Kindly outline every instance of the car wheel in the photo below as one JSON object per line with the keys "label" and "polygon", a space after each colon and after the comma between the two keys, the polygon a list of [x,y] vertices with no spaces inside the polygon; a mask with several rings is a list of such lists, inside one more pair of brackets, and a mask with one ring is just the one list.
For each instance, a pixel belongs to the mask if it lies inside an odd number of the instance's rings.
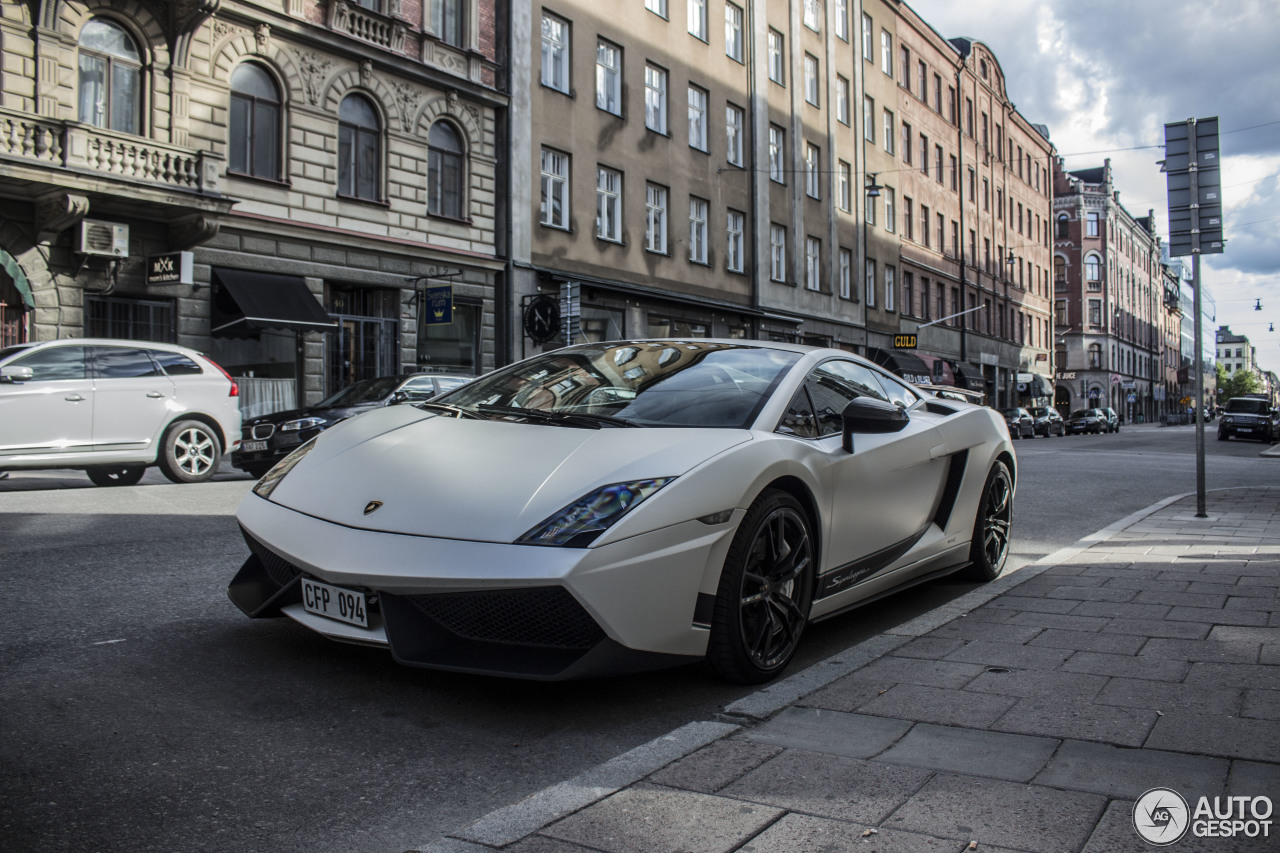
{"label": "car wheel", "polygon": [[87,468],[86,473],[92,482],[98,486],[129,486],[137,484],[142,478],[145,472],[145,466],[115,465],[105,465]]}
{"label": "car wheel", "polygon": [[1229,437],[1223,432],[1219,430],[1217,437],[1219,441],[1226,441]]}
{"label": "car wheel", "polygon": [[212,429],[204,423],[193,420],[182,420],[170,426],[163,438],[158,462],[161,472],[174,483],[193,483],[207,481],[216,472],[221,456],[221,450],[218,439]]}
{"label": "car wheel", "polygon": [[984,486],[975,520],[971,542],[969,576],[976,580],[986,581],[993,580],[1001,574],[1009,553],[1013,505],[1013,483],[1007,464],[997,461],[990,473]]}
{"label": "car wheel", "polygon": [[706,663],[718,676],[737,683],[756,684],[772,679],[784,669],[793,656],[809,615],[815,575],[816,549],[807,513],[796,499],[783,491],[770,490],[761,495],[747,512],[729,548],[716,596]]}

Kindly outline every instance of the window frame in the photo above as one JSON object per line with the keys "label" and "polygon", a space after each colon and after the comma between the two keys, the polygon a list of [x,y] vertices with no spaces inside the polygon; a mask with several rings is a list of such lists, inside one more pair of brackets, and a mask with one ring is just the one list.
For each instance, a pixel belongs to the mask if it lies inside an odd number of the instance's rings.
{"label": "window frame", "polygon": [[623,231],[622,225],[624,177],[621,171],[597,164],[597,174],[596,195],[597,199],[596,238],[604,241],[621,244]]}
{"label": "window frame", "polygon": [[[542,13],[541,48],[541,66],[540,81],[542,86],[566,94],[571,94],[571,26],[568,21],[544,9]],[[555,77],[563,75],[563,81],[557,81]],[[559,35],[549,30],[549,24],[553,30],[558,30]]]}
{"label": "window frame", "polygon": [[[570,211],[571,154],[542,145],[540,162],[541,176],[541,200],[539,222],[542,226],[562,230],[569,230],[571,220]],[[557,221],[554,205],[550,202],[556,199],[560,200],[561,221]],[[559,162],[563,163],[563,172],[548,171],[548,161],[553,167]]]}
{"label": "window frame", "polygon": [[669,188],[652,182],[646,182],[646,219],[645,250],[656,254],[669,255],[668,244]]}
{"label": "window frame", "polygon": [[[598,38],[596,60],[596,108],[616,116],[623,116],[622,86],[623,82],[623,48],[603,38]],[[602,62],[602,54],[612,53],[616,60],[616,64],[611,66]],[[612,101],[614,108],[609,108]]]}
{"label": "window frame", "polygon": [[689,211],[689,261],[696,264],[707,265],[709,261],[708,229],[709,225],[709,200],[694,196],[690,196]]}
{"label": "window frame", "polygon": [[[228,116],[228,174],[239,176],[279,182],[282,174],[283,104],[281,97],[281,88],[277,79],[262,63],[248,61],[239,64],[231,74],[230,83],[230,108]],[[262,74],[275,90],[275,100],[268,100],[257,95],[235,90],[235,78],[242,68],[251,68]],[[260,107],[274,111],[271,121],[274,136],[271,143],[262,143],[263,147],[270,146],[269,174],[260,173],[258,168],[260,156],[258,141],[258,129],[261,122]],[[247,128],[240,129],[245,137],[244,155],[248,166],[248,170],[235,168],[235,153],[238,142],[236,100],[246,104]]]}
{"label": "window frame", "polygon": [[649,61],[645,70],[645,129],[665,136],[669,135],[668,110],[667,100],[669,77],[667,70]]}
{"label": "window frame", "polygon": [[[339,109],[338,134],[338,198],[381,203],[383,199],[382,191],[384,154],[383,149],[384,138],[382,117],[374,101],[362,92],[356,91],[347,94],[342,100]],[[342,117],[342,106],[353,99],[365,103],[373,115],[376,127],[360,125]],[[371,177],[372,187],[365,187],[360,160],[362,151],[371,150],[375,153]],[[347,145],[351,155],[348,159],[342,157],[344,137],[348,137]],[[346,193],[343,187],[349,184],[351,191]],[[365,148],[371,142],[370,149]],[[344,180],[344,169],[347,176]]]}

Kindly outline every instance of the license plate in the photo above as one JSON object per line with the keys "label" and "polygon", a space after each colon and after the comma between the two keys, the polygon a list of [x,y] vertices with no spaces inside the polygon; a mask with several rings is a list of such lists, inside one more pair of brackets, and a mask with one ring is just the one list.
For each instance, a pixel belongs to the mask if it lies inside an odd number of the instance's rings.
{"label": "license plate", "polygon": [[343,622],[367,628],[368,620],[365,597],[363,593],[334,586],[305,578],[301,578],[304,609],[308,612]]}
{"label": "license plate", "polygon": [[268,447],[268,442],[264,440],[253,440],[249,441],[241,441],[241,452],[257,452],[266,450]]}
{"label": "license plate", "polygon": [[1240,428],[1238,427],[1236,431],[1240,433],[1250,433],[1254,430],[1251,428]]}

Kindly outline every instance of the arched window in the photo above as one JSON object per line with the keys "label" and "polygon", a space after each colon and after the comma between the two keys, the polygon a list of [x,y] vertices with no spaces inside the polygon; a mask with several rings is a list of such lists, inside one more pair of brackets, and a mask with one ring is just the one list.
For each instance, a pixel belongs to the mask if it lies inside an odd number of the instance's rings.
{"label": "arched window", "polygon": [[79,120],[95,126],[132,134],[141,133],[141,54],[134,40],[122,26],[110,19],[96,18],[89,21],[82,30],[79,41]]}
{"label": "arched window", "polygon": [[1100,288],[1101,278],[1102,278],[1100,258],[1095,254],[1091,254],[1086,257],[1085,262],[1086,280],[1089,284],[1091,289],[1095,290]]}
{"label": "arched window", "polygon": [[339,194],[367,200],[380,200],[379,181],[381,170],[381,126],[378,114],[368,99],[358,94],[347,95],[340,105],[339,118]]}
{"label": "arched window", "polygon": [[437,121],[428,132],[428,210],[430,214],[463,219],[463,182],[464,173],[463,150],[457,133],[447,122]]}
{"label": "arched window", "polygon": [[1069,238],[1068,227],[1069,229],[1069,217],[1067,213],[1062,213],[1057,218],[1057,231],[1054,239],[1064,240]]}
{"label": "arched window", "polygon": [[275,81],[261,66],[251,63],[243,63],[231,75],[231,107],[229,119],[229,170],[236,173],[275,180],[280,179],[280,97]]}

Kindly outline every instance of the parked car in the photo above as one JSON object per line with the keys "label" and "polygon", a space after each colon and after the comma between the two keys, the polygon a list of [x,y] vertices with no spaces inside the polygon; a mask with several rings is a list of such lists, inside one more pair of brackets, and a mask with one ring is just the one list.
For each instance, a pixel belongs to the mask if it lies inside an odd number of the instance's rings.
{"label": "parked car", "polygon": [[1029,410],[1034,420],[1034,434],[1049,437],[1054,435],[1065,436],[1066,428],[1064,420],[1054,407],[1034,407]]}
{"label": "parked car", "polygon": [[137,484],[148,466],[157,466],[169,480],[180,483],[202,482],[213,476],[225,451],[239,445],[241,428],[237,383],[219,366],[196,350],[164,343],[109,339],[66,339],[12,346],[0,350],[0,471],[69,468],[85,470],[92,482],[103,487]]}
{"label": "parked car", "polygon": [[1108,430],[1108,419],[1103,410],[1096,408],[1092,408],[1073,411],[1066,423],[1067,431],[1071,434],[1093,433],[1098,434]]}
{"label": "parked car", "polygon": [[1269,443],[1280,439],[1280,416],[1277,409],[1271,406],[1267,398],[1260,396],[1235,397],[1228,401],[1219,422],[1217,437],[1222,442],[1232,437],[1256,439]]}
{"label": "parked car", "polygon": [[313,406],[276,412],[244,421],[240,448],[232,456],[232,465],[255,477],[260,477],[291,452],[324,430],[345,419],[369,410],[399,403],[428,400],[443,392],[459,387],[474,378],[469,376],[417,373],[397,376],[387,376],[358,381]]}
{"label": "parked car", "polygon": [[1003,411],[1009,433],[1012,438],[1033,438],[1035,434],[1034,418],[1027,409],[1019,407]]}
{"label": "parked car", "polygon": [[1119,416],[1114,409],[1105,407],[1098,410],[1104,415],[1106,419],[1105,432],[1119,432],[1121,424]]}
{"label": "parked car", "polygon": [[866,360],[839,350],[740,340],[646,340],[572,345],[517,362],[429,402],[383,408],[337,424],[298,449],[256,484],[236,514],[250,552],[227,592],[249,617],[286,616],[332,639],[389,648],[396,661],[409,665],[550,680],[702,660],[725,679],[755,684],[778,676],[791,660],[807,623],[965,566],[980,580],[999,576],[1008,554],[1017,460],[997,412],[961,401],[927,396]]}

